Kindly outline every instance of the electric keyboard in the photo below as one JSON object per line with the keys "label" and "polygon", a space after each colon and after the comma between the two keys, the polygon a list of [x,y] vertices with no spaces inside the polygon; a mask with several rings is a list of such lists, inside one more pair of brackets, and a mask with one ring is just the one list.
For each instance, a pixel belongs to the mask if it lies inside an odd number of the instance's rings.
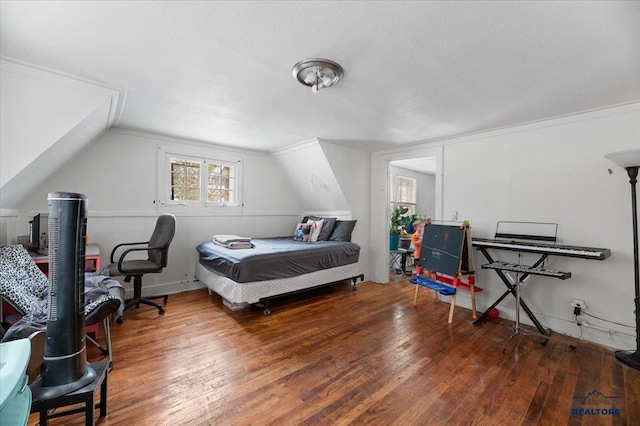
{"label": "electric keyboard", "polygon": [[479,248],[489,248],[533,253],[582,258],[587,259],[603,260],[610,257],[611,253],[609,249],[572,246],[568,246],[514,241],[472,238],[472,246]]}
{"label": "electric keyboard", "polygon": [[[516,309],[522,308],[542,335],[548,336],[551,331],[545,329],[520,295],[520,286],[530,275],[534,275],[557,278],[564,280],[571,277],[571,273],[547,269],[543,267],[550,255],[596,260],[603,260],[611,256],[610,249],[561,245],[555,245],[558,225],[553,223],[500,221],[497,225],[494,239],[472,238],[472,245],[483,254],[489,263],[481,266],[485,269],[493,269],[508,289],[473,323],[475,324],[487,317],[488,313],[494,308],[509,294],[513,295],[519,302]],[[494,260],[490,254],[490,250],[505,250],[537,254],[541,257],[531,266],[510,263]],[[517,273],[515,278],[505,272],[513,272]]]}
{"label": "electric keyboard", "polygon": [[524,265],[507,263],[507,262],[496,261],[492,263],[482,265],[482,269],[490,269],[514,272],[523,274],[536,275],[558,278],[564,280],[571,277],[571,273],[542,268],[540,267],[532,267]]}

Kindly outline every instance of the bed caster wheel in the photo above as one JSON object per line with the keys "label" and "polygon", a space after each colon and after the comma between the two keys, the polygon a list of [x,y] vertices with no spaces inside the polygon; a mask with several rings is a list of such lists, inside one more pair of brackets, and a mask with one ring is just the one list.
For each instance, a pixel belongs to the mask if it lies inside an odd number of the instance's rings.
{"label": "bed caster wheel", "polygon": [[116,324],[121,325],[123,324],[123,319],[122,317],[118,317],[116,320]]}
{"label": "bed caster wheel", "polygon": [[166,312],[165,311],[163,308],[159,307],[158,310],[160,315],[162,315]]}
{"label": "bed caster wheel", "polygon": [[267,316],[268,316],[272,313],[271,312],[269,309],[265,309],[264,311],[264,315]]}
{"label": "bed caster wheel", "polygon": [[165,305],[166,305],[168,301],[168,295],[165,295],[163,299],[164,306]]}

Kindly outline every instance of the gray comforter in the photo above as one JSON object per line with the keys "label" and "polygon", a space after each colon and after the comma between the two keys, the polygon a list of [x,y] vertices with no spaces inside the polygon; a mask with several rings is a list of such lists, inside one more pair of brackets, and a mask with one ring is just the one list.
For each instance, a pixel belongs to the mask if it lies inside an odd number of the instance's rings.
{"label": "gray comforter", "polygon": [[310,243],[295,241],[290,237],[277,237],[279,238],[251,239],[255,247],[246,249],[230,249],[208,242],[200,244],[197,248],[200,258],[200,263],[209,270],[239,283],[261,281],[291,277],[317,271],[355,263],[359,260],[360,246],[352,242],[320,241]]}

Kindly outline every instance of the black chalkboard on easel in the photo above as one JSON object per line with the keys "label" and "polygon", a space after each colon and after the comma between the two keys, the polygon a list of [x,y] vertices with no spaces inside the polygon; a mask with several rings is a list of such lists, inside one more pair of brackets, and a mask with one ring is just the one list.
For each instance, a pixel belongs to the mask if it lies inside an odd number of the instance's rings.
{"label": "black chalkboard on easel", "polygon": [[425,269],[452,276],[456,276],[469,270],[469,257],[470,249],[468,245],[471,240],[468,234],[469,228],[464,226],[430,224],[424,227],[422,245],[420,255],[420,265]]}

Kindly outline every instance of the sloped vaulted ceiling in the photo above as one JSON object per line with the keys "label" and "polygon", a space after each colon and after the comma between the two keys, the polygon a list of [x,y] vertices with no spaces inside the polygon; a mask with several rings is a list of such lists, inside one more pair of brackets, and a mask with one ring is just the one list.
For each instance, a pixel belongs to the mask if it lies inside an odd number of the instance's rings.
{"label": "sloped vaulted ceiling", "polygon": [[0,161],[0,209],[17,209],[42,184],[82,150],[89,142],[116,122],[124,95],[122,91],[2,59],[0,81],[1,100],[0,111],[1,128]]}
{"label": "sloped vaulted ceiling", "polygon": [[308,212],[329,212],[336,214],[350,216],[351,210],[339,181],[335,175],[319,140],[313,140],[284,149],[273,153],[273,157],[280,167],[296,194],[303,211]]}

